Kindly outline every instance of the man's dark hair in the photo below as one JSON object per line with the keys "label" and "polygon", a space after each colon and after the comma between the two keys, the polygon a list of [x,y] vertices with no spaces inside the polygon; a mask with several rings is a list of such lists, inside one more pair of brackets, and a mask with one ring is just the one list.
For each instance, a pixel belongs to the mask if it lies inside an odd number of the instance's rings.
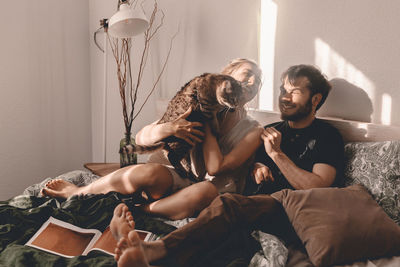
{"label": "man's dark hair", "polygon": [[311,96],[312,96],[318,93],[322,94],[322,98],[318,105],[317,104],[316,111],[320,108],[325,101],[332,87],[327,78],[323,75],[319,69],[312,65],[306,65],[303,64],[299,65],[295,65],[290,67],[281,75],[281,80],[283,84],[287,76],[287,78],[290,84],[294,84],[297,79],[301,77],[305,77],[309,80],[308,88],[311,92]]}

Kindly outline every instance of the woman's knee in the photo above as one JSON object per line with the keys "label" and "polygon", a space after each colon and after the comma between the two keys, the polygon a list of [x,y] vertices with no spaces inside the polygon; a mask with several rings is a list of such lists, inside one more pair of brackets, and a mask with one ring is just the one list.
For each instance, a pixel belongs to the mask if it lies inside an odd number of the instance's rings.
{"label": "woman's knee", "polygon": [[147,164],[135,165],[130,167],[125,170],[122,176],[126,178],[124,179],[136,190],[147,190],[150,188],[154,188],[158,191],[164,191],[169,189],[172,185],[173,181],[172,176],[168,169],[164,165],[156,163],[145,163]]}
{"label": "woman's knee", "polygon": [[149,163],[142,174],[143,178],[143,189],[150,198],[154,200],[162,198],[168,192],[169,192],[173,185],[173,177],[171,173],[168,168],[161,164],[153,163]]}
{"label": "woman's knee", "polygon": [[207,181],[203,182],[201,182],[190,186],[192,187],[188,195],[187,196],[188,201],[193,205],[194,210],[199,211],[203,209],[209,205],[218,195],[218,191],[215,186],[211,183]]}
{"label": "woman's knee", "polygon": [[168,168],[161,164],[155,163],[147,163],[146,165],[145,163],[141,174],[148,185],[151,186],[157,185],[161,183],[162,184],[167,184],[171,185],[173,182],[172,176]]}

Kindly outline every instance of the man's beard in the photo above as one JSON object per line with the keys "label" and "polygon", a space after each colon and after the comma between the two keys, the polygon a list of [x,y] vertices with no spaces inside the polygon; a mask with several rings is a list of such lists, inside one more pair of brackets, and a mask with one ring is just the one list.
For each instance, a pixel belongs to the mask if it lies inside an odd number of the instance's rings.
{"label": "man's beard", "polygon": [[[305,105],[300,105],[295,113],[288,115],[289,114],[284,114],[281,108],[281,119],[284,120],[293,121],[295,122],[303,119],[307,117],[312,111],[312,97],[309,97],[309,99],[306,103]],[[282,102],[282,100],[279,101]]]}

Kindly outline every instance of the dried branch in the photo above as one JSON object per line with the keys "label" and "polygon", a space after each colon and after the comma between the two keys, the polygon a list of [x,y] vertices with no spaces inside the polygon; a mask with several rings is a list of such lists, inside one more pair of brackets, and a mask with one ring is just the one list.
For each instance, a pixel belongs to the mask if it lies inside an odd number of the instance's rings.
{"label": "dried branch", "polygon": [[[107,32],[107,36],[117,65],[117,72],[119,91],[121,100],[125,129],[126,133],[130,133],[133,121],[134,121],[141,111],[158,84],[165,69],[172,49],[173,41],[177,34],[176,34],[171,38],[169,50],[160,72],[153,86],[136,114],[134,115],[135,106],[137,101],[137,95],[140,88],[149,53],[150,45],[152,39],[163,25],[165,16],[164,12],[158,9],[158,5],[157,0],[154,0],[153,10],[149,20],[149,25],[144,34],[144,44],[136,77],[136,84],[133,83],[133,80],[131,64],[131,58],[130,54],[132,45],[132,38],[122,38],[120,43],[118,38],[113,38],[111,39]],[[130,4],[136,7],[138,4],[139,0],[132,0]],[[161,12],[161,17],[158,24],[155,26],[155,22]],[[127,102],[129,96],[130,106]],[[141,2],[141,9],[142,5],[146,0]],[[128,90],[128,97],[126,93]]]}
{"label": "dried branch", "polygon": [[149,38],[149,34],[151,31],[153,27],[157,12],[158,12],[158,6],[156,0],[154,3],[154,7],[149,22],[149,26],[145,32],[144,33],[145,40],[144,41],[144,46],[140,63],[139,68],[139,70],[136,84],[136,88],[139,88],[143,73],[147,60],[147,55],[149,50],[150,42],[151,38]]}
{"label": "dried branch", "polygon": [[[152,13],[149,20],[149,26],[144,33],[144,46],[138,72],[136,86],[134,94],[134,102],[132,110],[131,108],[130,125],[131,128],[131,125],[142,109],[145,103],[147,103],[149,96],[148,96],[135,116],[133,116],[134,112],[134,105],[137,99],[137,93],[140,86],[143,74],[147,61],[149,50],[151,38],[155,35],[153,33],[157,31],[163,24],[164,19],[165,15],[161,10],[162,14],[161,22],[157,26],[155,30],[153,30],[154,23],[157,15],[159,11],[157,1],[154,1],[154,5]],[[158,80],[154,85],[153,88],[158,84]],[[154,90],[152,88],[150,95]]]}
{"label": "dried branch", "polygon": [[164,71],[170,55],[172,48],[173,41],[175,38],[177,34],[177,33],[171,38],[170,43],[170,45],[168,53],[165,61],[164,62],[162,69],[159,74],[155,83],[154,83],[152,88],[150,92],[147,96],[145,100],[139,109],[139,110],[135,116],[134,115],[133,120],[138,116],[143,107],[147,102],[149,98],[155,89],[160,80],[162,75]]}

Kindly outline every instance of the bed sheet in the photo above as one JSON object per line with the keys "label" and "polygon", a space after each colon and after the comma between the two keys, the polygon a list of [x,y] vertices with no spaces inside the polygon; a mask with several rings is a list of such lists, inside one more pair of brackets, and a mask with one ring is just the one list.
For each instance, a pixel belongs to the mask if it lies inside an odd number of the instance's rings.
{"label": "bed sheet", "polygon": [[[0,201],[0,266],[79,266],[83,264],[90,266],[116,266],[114,259],[110,256],[101,252],[93,251],[89,255],[69,259],[54,255],[23,245],[40,227],[50,216],[66,221],[81,227],[94,228],[103,231],[108,225],[112,217],[114,208],[124,199],[129,201],[129,197],[113,192],[103,195],[75,196],[65,201],[40,196],[40,189],[52,178],[47,178],[39,183],[30,186],[20,195],[7,201]],[[253,231],[251,236],[243,229],[234,233],[217,247],[205,254],[193,259],[191,266],[228,266],[232,267],[241,266],[262,266],[275,267],[282,266],[305,267],[312,266],[302,245],[293,245],[286,247],[282,241],[276,237],[259,231]],[[143,214],[138,214],[135,218],[137,228],[153,232],[162,236],[194,219],[190,218],[184,220],[172,221]],[[99,177],[87,171],[76,170],[56,177],[73,183],[80,186],[93,182]],[[353,264],[342,266],[351,267],[400,266],[400,257],[387,258],[357,262]]]}

